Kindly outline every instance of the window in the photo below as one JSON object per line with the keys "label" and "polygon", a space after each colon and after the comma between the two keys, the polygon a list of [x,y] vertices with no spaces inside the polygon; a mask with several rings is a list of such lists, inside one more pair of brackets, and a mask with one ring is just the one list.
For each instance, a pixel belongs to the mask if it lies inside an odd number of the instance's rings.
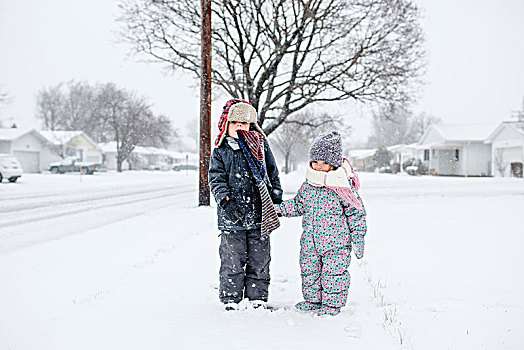
{"label": "window", "polygon": [[73,157],[77,156],[76,155],[76,149],[72,147],[67,147],[65,152],[66,156]]}
{"label": "window", "polygon": [[424,150],[424,161],[428,161],[429,160],[430,152],[429,154],[429,149],[425,149],[427,150]]}
{"label": "window", "polygon": [[459,161],[459,149],[455,149],[455,155],[454,159],[455,161]]}

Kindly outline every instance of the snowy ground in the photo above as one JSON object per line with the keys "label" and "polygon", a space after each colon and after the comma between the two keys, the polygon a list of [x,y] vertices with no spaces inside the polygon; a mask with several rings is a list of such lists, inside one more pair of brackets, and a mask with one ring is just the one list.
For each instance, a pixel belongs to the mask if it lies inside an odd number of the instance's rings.
{"label": "snowy ground", "polygon": [[[0,183],[0,349],[316,349],[329,347],[364,349],[524,349],[524,265],[520,259],[524,250],[524,181],[515,179],[414,177],[363,173],[361,194],[367,207],[369,228],[365,257],[361,262],[354,259],[350,268],[352,279],[349,304],[337,318],[321,319],[289,310],[301,297],[298,261],[300,228],[300,218],[283,219],[281,228],[272,234],[272,254],[270,300],[279,310],[272,312],[264,310],[222,311],[217,299],[218,241],[214,208],[197,208],[196,173],[154,172],[130,172],[122,174],[110,173],[80,177],[76,175],[26,175],[16,184]],[[291,198],[304,178],[301,172],[282,177],[286,197]]]}

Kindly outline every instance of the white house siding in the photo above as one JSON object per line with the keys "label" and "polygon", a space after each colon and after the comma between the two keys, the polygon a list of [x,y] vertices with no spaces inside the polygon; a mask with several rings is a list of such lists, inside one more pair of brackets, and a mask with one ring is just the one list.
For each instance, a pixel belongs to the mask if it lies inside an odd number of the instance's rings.
{"label": "white house siding", "polygon": [[425,144],[430,144],[438,142],[443,142],[444,140],[442,136],[434,129],[430,129],[427,134],[423,136],[423,139],[418,143]]}
{"label": "white house siding", "polygon": [[71,154],[68,154],[68,156],[73,156],[77,157],[80,161],[85,162],[91,162],[101,164],[103,159],[102,158],[102,152],[91,147],[79,146],[73,146],[71,147],[67,147],[71,150]]}
{"label": "white house siding", "polygon": [[104,164],[107,170],[116,170],[117,168],[116,153],[110,152],[112,153],[109,152],[105,153],[105,159]]}
{"label": "white house siding", "polygon": [[429,167],[435,169],[438,175],[458,175],[460,172],[460,156],[459,161],[455,161],[454,157],[455,149],[436,149],[433,151],[432,161]]}
{"label": "white house siding", "polygon": [[[491,156],[492,168],[492,174],[495,176],[500,176],[509,177],[513,175],[511,172],[511,163],[524,163],[524,137],[523,133],[518,131],[518,123],[510,122],[503,122],[495,132],[490,137],[490,142],[492,142],[492,152]],[[506,166],[503,174],[500,173],[496,163],[496,158],[499,152],[503,162]]]}
{"label": "white house siding", "polygon": [[[493,156],[492,154],[493,162],[493,173],[497,176],[511,177],[511,163],[524,163],[524,146],[518,146],[508,147],[506,141],[503,145],[495,143],[493,145]],[[506,165],[505,169],[504,174],[500,173],[495,161],[495,156],[496,158],[498,152],[501,152],[502,162]]]}
{"label": "white house siding", "polygon": [[94,152],[86,151],[88,152],[84,153],[84,157],[86,162],[92,162],[100,164],[102,163],[102,153],[100,152]]}
{"label": "white house siding", "polygon": [[7,141],[0,141],[0,153],[5,153],[10,154],[11,152],[11,142]]}
{"label": "white house siding", "polygon": [[461,157],[462,164],[461,175],[472,176],[491,176],[491,145],[478,142],[474,143],[466,143],[463,150]]}
{"label": "white house siding", "polygon": [[25,173],[36,173],[40,172],[40,151],[13,151],[13,155],[16,157],[22,168]]}
{"label": "white house siding", "polygon": [[432,125],[421,138],[418,144],[422,148],[428,148],[430,151],[429,165],[430,173],[434,172],[438,175],[475,176],[491,176],[491,146],[486,140],[490,133],[495,129],[495,125],[471,124],[443,124],[438,126]]}
{"label": "white house siding", "polygon": [[51,163],[58,162],[62,159],[55,150],[52,149],[50,145],[45,145],[42,149],[40,153],[40,170],[43,171],[48,171]]}
{"label": "white house siding", "polygon": [[[438,148],[432,148],[430,156],[430,169],[435,169],[437,175],[473,176],[489,176],[491,173],[491,155],[490,146],[479,142],[470,143],[466,142],[461,145],[453,146],[441,146]],[[456,157],[458,149],[458,160]]]}
{"label": "white house siding", "polygon": [[28,173],[35,173],[41,171],[40,165],[41,165],[40,157],[40,153],[43,147],[43,142],[34,135],[34,133],[27,133],[16,139],[12,141],[11,146],[11,153],[17,158],[21,165],[23,170]]}
{"label": "white house siding", "polygon": [[[112,152],[109,152],[105,153],[105,159],[104,164],[107,170],[117,170],[117,160],[116,158],[117,154]],[[129,163],[125,160],[122,165],[122,169],[124,170],[129,169]]]}

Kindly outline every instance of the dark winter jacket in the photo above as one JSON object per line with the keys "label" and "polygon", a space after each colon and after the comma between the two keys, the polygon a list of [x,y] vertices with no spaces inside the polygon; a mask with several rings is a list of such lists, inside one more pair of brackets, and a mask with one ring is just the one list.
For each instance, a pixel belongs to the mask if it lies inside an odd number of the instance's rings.
{"label": "dark winter jacket", "polygon": [[[241,149],[234,150],[227,142],[223,142],[220,146],[214,149],[211,157],[209,175],[209,185],[217,203],[218,228],[221,230],[248,230],[260,227],[261,219],[261,203],[259,191],[254,177],[251,172],[249,165]],[[269,190],[270,195],[274,203],[280,203],[282,200],[282,193],[276,161],[269,147],[269,145],[265,139],[263,144],[267,171],[272,186]],[[242,224],[229,216],[221,205],[227,196],[235,200],[240,210],[245,215]]]}

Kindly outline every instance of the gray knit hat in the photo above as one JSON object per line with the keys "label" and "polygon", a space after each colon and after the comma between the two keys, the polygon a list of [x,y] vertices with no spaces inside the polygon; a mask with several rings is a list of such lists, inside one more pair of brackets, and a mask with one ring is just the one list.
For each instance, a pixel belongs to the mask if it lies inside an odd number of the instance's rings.
{"label": "gray knit hat", "polygon": [[324,133],[316,137],[311,146],[309,152],[309,162],[321,160],[328,164],[332,165],[336,167],[340,167],[343,159],[342,154],[342,143],[341,136],[338,131],[329,131],[331,132]]}

